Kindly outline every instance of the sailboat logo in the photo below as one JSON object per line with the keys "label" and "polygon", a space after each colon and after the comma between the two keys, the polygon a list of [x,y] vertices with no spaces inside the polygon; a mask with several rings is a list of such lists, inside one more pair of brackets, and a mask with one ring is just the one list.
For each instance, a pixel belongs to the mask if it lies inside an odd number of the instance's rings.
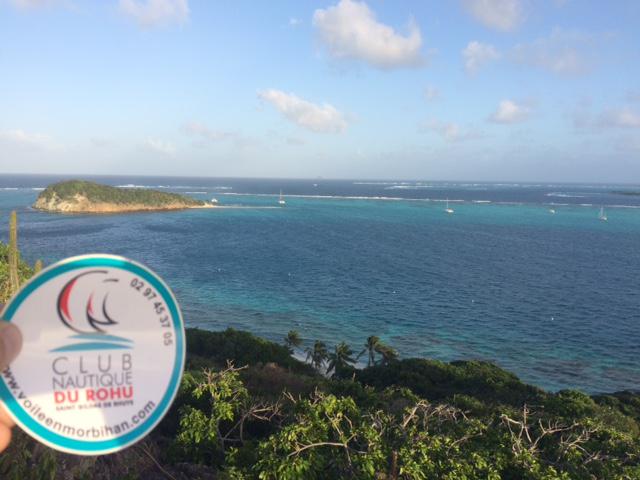
{"label": "sailboat logo", "polygon": [[[75,342],[50,351],[55,352],[115,349],[130,349],[133,342],[128,339],[110,334],[109,331],[118,323],[109,312],[109,295],[112,287],[120,281],[116,278],[110,278],[108,270],[93,270],[77,275],[67,282],[61,290],[57,299],[57,311],[59,318],[63,324],[76,333],[69,338]],[[82,282],[90,278],[95,286],[87,292],[87,288],[82,288]],[[96,275],[104,276],[101,281],[96,279]]]}

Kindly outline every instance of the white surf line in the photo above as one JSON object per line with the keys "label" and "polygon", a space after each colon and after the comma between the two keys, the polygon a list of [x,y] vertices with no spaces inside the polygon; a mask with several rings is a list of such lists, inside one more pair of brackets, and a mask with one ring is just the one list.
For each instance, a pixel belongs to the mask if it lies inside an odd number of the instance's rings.
{"label": "white surf line", "polygon": [[[316,199],[323,200],[360,200],[383,201],[402,201],[413,202],[444,203],[447,199],[419,198],[387,197],[379,196],[350,196],[328,195],[314,195],[290,194],[283,197],[288,198]],[[540,203],[509,201],[479,200],[449,199],[450,204],[451,203],[485,205],[515,206],[525,206],[542,207],[551,205],[589,208],[593,208],[596,204],[568,204],[549,202]],[[278,194],[249,193],[228,192],[224,193],[218,195],[278,198]],[[640,209],[640,205],[631,205],[605,204],[604,207],[609,208],[621,208]],[[280,208],[278,207],[263,207],[266,208]]]}
{"label": "white surf line", "polygon": [[[431,202],[446,202],[446,199],[434,199],[428,198],[424,199],[414,198],[390,197],[382,196],[342,196],[320,195],[286,194],[288,195],[282,195],[286,198],[321,199],[326,200],[366,200],[389,201]],[[245,193],[230,192],[226,193],[221,193],[218,195],[261,197],[278,198],[279,194],[257,194]],[[449,202],[454,203],[466,203],[467,201],[460,199],[449,199]]]}
{"label": "white surf line", "polygon": [[278,206],[261,206],[239,205],[216,205],[211,207],[211,209],[215,210],[220,209],[282,209],[282,207]]}

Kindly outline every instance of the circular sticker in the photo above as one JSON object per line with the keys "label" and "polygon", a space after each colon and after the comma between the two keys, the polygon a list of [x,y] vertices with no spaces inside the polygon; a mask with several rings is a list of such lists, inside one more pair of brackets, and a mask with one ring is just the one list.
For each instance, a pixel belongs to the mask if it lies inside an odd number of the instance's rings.
{"label": "circular sticker", "polygon": [[16,324],[22,332],[24,346],[19,356],[0,376],[0,396],[9,414],[23,430],[39,441],[57,450],[84,455],[97,455],[118,451],[136,442],[149,433],[169,409],[179,387],[185,361],[185,339],[183,322],[177,302],[167,285],[148,268],[125,258],[108,255],[89,255],[68,259],[50,266],[28,282],[6,306],[2,319]]}

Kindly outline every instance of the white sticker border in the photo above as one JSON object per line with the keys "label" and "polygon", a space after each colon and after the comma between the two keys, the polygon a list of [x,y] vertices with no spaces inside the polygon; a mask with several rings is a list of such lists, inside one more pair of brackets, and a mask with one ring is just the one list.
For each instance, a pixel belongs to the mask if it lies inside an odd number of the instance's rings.
{"label": "white sticker border", "polygon": [[10,322],[21,304],[28,298],[31,293],[51,279],[75,269],[90,267],[101,267],[121,269],[137,275],[145,279],[154,286],[165,302],[171,315],[175,336],[176,355],[169,385],[157,407],[147,419],[137,427],[121,436],[109,440],[89,441],[69,438],[48,429],[38,422],[20,405],[7,386],[4,377],[0,376],[0,398],[8,414],[25,432],[38,441],[54,449],[67,453],[82,455],[100,455],[119,451],[137,442],[147,435],[162,419],[171,406],[178,392],[184,368],[186,352],[184,323],[180,309],[173,293],[163,280],[148,268],[139,263],[124,257],[106,254],[92,254],[67,258],[44,269],[25,284],[17,294],[13,296],[5,306],[0,318]]}

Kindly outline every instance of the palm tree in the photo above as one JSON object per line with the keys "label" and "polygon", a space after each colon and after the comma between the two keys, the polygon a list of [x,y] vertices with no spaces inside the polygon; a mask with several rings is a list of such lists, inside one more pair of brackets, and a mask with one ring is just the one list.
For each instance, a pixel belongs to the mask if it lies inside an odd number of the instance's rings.
{"label": "palm tree", "polygon": [[378,346],[382,344],[381,340],[376,336],[369,336],[364,346],[365,347],[358,356],[358,358],[364,354],[368,352],[368,362],[367,366],[369,367],[375,364],[375,358],[377,351]]}
{"label": "palm tree", "polygon": [[284,343],[286,347],[290,353],[294,353],[295,348],[302,346],[302,338],[297,330],[290,330],[284,338]]}
{"label": "palm tree", "polygon": [[334,352],[328,355],[329,361],[327,369],[327,373],[341,371],[357,362],[352,356],[354,352],[351,349],[344,341],[334,347]]}
{"label": "palm tree", "polygon": [[321,370],[328,356],[328,353],[326,345],[324,342],[317,340],[314,342],[314,346],[306,349],[307,355],[307,359],[316,370]]}
{"label": "palm tree", "polygon": [[391,347],[386,345],[382,343],[379,343],[375,351],[380,354],[382,358],[381,359],[380,363],[384,365],[388,364],[398,359],[398,354],[396,350]]}
{"label": "palm tree", "polygon": [[[380,337],[375,336],[368,337],[363,349],[358,356],[358,358],[365,353],[368,353],[368,362],[367,366],[369,367],[378,363],[385,364],[385,365],[397,359],[398,355],[397,351],[380,340]],[[377,354],[381,356],[381,360],[377,363],[376,359]]]}

